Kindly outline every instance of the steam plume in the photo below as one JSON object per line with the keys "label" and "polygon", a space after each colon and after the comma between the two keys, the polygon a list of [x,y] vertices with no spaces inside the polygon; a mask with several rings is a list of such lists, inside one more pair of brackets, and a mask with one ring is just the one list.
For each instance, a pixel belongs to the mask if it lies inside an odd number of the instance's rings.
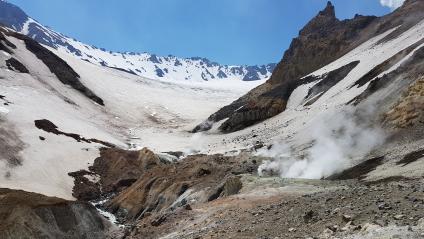
{"label": "steam plume", "polygon": [[264,149],[258,152],[259,155],[271,157],[274,160],[264,162],[258,169],[260,176],[269,173],[278,173],[281,177],[292,178],[299,178],[318,179],[327,177],[348,167],[352,164],[352,160],[364,157],[367,154],[373,149],[384,142],[384,132],[379,128],[368,125],[364,120],[360,121],[357,115],[352,108],[340,112],[326,113],[317,117],[317,119],[306,130],[310,136],[309,143],[303,151],[301,158],[293,148],[283,142],[278,142],[269,150]]}

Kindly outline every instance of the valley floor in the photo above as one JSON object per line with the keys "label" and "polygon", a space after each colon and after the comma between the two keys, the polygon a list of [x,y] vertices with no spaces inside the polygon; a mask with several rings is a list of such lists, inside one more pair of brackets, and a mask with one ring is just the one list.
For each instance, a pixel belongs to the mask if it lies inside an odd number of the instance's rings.
{"label": "valley floor", "polygon": [[152,218],[148,217],[138,222],[130,238],[261,238],[265,239],[288,238],[359,238],[366,239],[389,238],[424,238],[424,193],[423,180],[403,180],[399,178],[380,182],[368,183],[360,183],[353,181],[330,181],[288,180],[276,178],[260,179],[254,179],[250,176],[244,176],[248,184],[255,180],[256,188],[252,191],[243,191],[238,195],[195,206],[188,209],[182,208],[166,215],[166,219],[159,225],[152,226]]}

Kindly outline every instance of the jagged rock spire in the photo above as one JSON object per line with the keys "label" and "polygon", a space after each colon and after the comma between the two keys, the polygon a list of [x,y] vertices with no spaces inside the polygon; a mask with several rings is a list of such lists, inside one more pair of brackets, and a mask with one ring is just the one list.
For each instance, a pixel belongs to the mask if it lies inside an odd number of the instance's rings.
{"label": "jagged rock spire", "polygon": [[333,5],[329,0],[326,7],[326,8],[319,12],[317,16],[316,16],[300,31],[300,35],[304,35],[324,29],[328,26],[332,26],[338,22],[338,20],[336,17],[335,9]]}
{"label": "jagged rock spire", "polygon": [[334,6],[331,1],[328,1],[327,4],[326,8],[322,11],[319,14],[319,15],[324,16],[335,18],[336,17],[335,13],[335,10]]}

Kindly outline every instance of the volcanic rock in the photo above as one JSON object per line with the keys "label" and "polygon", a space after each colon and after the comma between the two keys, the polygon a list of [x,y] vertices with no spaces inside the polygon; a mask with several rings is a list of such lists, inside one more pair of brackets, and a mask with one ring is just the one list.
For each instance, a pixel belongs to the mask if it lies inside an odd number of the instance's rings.
{"label": "volcanic rock", "polygon": [[0,189],[0,238],[6,239],[25,238],[44,238],[48,239],[65,238],[73,239],[84,238],[107,238],[108,232],[112,229],[112,225],[103,218],[92,205],[82,202],[72,202],[56,198],[52,198],[38,194],[7,189]]}

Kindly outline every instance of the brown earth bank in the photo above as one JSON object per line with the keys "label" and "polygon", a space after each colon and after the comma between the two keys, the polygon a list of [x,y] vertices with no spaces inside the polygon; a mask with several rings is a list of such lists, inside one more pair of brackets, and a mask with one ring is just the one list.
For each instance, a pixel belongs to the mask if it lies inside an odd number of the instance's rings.
{"label": "brown earth bank", "polygon": [[114,226],[104,219],[91,204],[83,202],[72,202],[57,198],[48,197],[34,193],[8,189],[0,189],[0,238],[4,239],[31,238],[41,238],[50,239],[62,238],[66,239],[91,238],[108,238],[108,235],[113,235]]}
{"label": "brown earth bank", "polygon": [[150,169],[140,178],[135,183],[115,197],[108,204],[108,209],[120,216],[122,215],[129,219],[139,219],[144,217],[153,213],[164,213],[175,210],[175,208],[188,206],[192,200],[198,203],[212,201],[218,198],[238,193],[241,188],[241,184],[238,175],[245,173],[252,173],[256,171],[258,166],[251,158],[237,157],[225,157],[221,155],[199,155],[197,156],[191,156],[179,162],[169,165],[159,165]]}
{"label": "brown earth bank", "polygon": [[[184,206],[189,203],[188,198],[197,202],[205,202],[214,200],[222,196],[226,196],[238,193],[239,188],[238,175],[246,173],[255,173],[259,164],[259,158],[243,154],[233,157],[218,155],[197,155],[189,156],[180,161],[172,162],[158,156],[146,148],[139,151],[128,151],[114,148],[110,149],[106,148],[101,150],[101,156],[96,159],[89,171],[80,171],[69,174],[75,178],[74,196],[81,200],[94,200],[112,196],[111,200],[105,205],[107,209],[116,214],[123,220],[130,220],[139,219],[153,212],[160,212],[178,207]],[[98,177],[98,180],[92,180],[93,177]]]}
{"label": "brown earth bank", "polygon": [[168,163],[170,162],[162,161],[153,152],[147,149],[143,149],[139,151],[128,151],[117,148],[102,148],[100,151],[100,157],[96,158],[93,165],[89,167],[89,171],[83,170],[77,172],[69,173],[69,175],[75,178],[75,184],[73,194],[74,197],[81,200],[94,200],[102,197],[106,197],[110,194],[115,194],[130,186],[140,178],[146,171],[152,167]]}

